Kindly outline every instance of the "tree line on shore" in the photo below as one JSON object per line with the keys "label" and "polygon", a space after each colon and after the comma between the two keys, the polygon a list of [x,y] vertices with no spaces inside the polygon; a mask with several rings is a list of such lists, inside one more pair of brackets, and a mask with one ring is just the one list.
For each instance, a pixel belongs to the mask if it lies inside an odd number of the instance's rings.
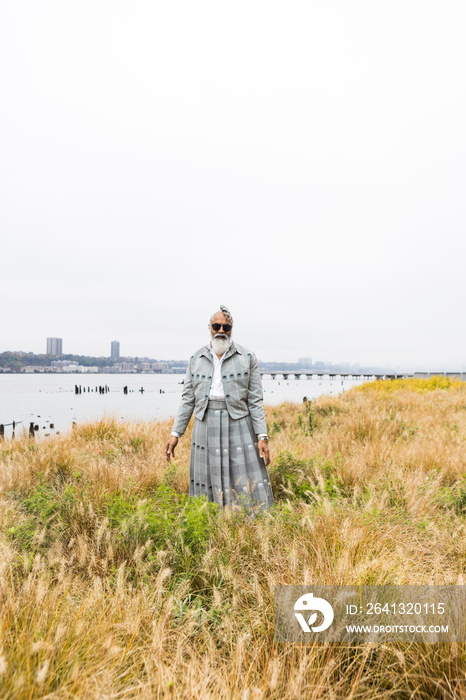
{"label": "tree line on shore", "polygon": [[[79,365],[87,367],[90,366],[102,368],[103,367],[112,367],[116,361],[109,357],[99,357],[70,354],[62,355],[58,357],[46,354],[36,354],[31,352],[11,351],[0,353],[0,368],[6,369],[12,371],[19,371],[24,367],[30,366],[45,367],[50,367],[52,361],[56,360],[76,362]],[[157,362],[158,360],[136,357],[120,357],[118,362]],[[181,364],[180,362],[168,361],[168,365],[173,364]]]}

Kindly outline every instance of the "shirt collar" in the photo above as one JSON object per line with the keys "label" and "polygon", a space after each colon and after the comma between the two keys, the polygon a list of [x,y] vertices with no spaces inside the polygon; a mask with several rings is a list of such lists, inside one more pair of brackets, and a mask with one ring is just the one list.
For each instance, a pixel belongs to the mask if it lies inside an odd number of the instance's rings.
{"label": "shirt collar", "polygon": [[232,341],[233,340],[229,339],[229,345],[221,357],[222,358],[218,358],[217,354],[215,352],[212,347],[211,341],[209,342],[208,347],[212,356],[215,356],[219,361],[224,360],[231,347]]}
{"label": "shirt collar", "polygon": [[[236,352],[239,352],[234,343],[233,340],[230,340],[230,344],[222,357],[222,361],[223,360],[232,355]],[[211,346],[210,341],[202,350],[201,354],[211,359],[212,355],[212,350]]]}

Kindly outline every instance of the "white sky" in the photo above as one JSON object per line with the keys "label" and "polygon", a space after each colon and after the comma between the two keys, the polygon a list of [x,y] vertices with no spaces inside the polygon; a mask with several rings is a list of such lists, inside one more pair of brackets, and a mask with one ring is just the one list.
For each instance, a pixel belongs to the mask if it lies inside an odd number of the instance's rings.
{"label": "white sky", "polygon": [[120,339],[122,355],[185,359],[207,339],[207,318],[223,303],[231,309],[235,322],[234,337],[264,360],[295,361],[298,357],[418,368],[459,369],[466,367],[465,297],[466,5],[463,1],[395,0],[285,1],[190,1],[16,0],[0,7],[0,230],[1,282],[0,350],[45,352],[47,336],[63,337],[63,352],[109,356],[111,339]]}

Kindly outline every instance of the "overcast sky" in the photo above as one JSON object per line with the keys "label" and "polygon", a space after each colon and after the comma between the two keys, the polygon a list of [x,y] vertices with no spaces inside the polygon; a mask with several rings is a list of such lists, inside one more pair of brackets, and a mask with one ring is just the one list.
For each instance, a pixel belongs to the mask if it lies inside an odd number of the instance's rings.
{"label": "overcast sky", "polygon": [[110,355],[110,340],[120,339],[122,355],[185,359],[207,339],[207,318],[223,303],[231,309],[235,322],[234,337],[264,360],[295,360],[299,358],[453,370],[466,367],[465,295],[466,227],[466,5],[463,1],[375,0],[219,1],[17,0],[0,4],[0,170],[1,292],[0,350],[46,351],[46,336],[62,336],[64,353]]}

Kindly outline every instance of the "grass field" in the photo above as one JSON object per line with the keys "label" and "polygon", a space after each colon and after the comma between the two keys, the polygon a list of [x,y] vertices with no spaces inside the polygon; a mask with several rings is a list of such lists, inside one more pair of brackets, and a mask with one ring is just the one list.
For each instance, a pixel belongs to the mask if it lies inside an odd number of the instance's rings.
{"label": "grass field", "polygon": [[213,504],[188,497],[189,432],[180,441],[175,462],[167,466],[163,453],[172,422],[130,424],[107,421],[79,426],[68,434],[30,442],[27,437],[0,444],[0,698],[241,698],[245,700],[313,698],[466,698],[466,646],[449,644],[365,644],[349,646],[304,646],[274,642],[273,593],[275,584],[466,584],[466,384],[442,379],[375,382],[342,395],[266,409],[272,458],[270,474],[277,505],[253,520],[238,512],[219,512]]}

